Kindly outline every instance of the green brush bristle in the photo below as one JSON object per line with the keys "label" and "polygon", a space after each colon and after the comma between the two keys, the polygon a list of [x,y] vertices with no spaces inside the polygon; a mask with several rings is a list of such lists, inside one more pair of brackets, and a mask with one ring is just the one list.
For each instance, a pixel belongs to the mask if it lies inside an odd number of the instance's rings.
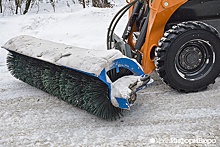
{"label": "green brush bristle", "polygon": [[29,84],[61,99],[72,105],[76,106],[104,119],[110,120],[114,120],[122,116],[122,109],[114,107],[110,102],[108,86],[96,77],[90,76],[81,72],[71,69],[60,66],[55,65],[47,62],[30,57],[14,52],[10,51],[7,60],[8,68],[13,76]]}

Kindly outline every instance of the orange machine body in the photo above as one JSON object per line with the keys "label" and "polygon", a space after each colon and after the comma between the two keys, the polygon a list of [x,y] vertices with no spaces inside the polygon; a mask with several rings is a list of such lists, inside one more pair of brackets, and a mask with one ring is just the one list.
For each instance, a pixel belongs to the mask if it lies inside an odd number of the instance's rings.
{"label": "orange machine body", "polygon": [[[186,0],[151,0],[151,2],[149,4],[150,8],[150,12],[148,26],[146,35],[146,39],[141,49],[139,50],[141,51],[143,55],[142,62],[142,66],[144,70],[145,73],[148,74],[152,72],[155,68],[154,61],[154,51],[158,44],[158,42],[162,37],[164,33],[165,26],[169,19],[176,10],[182,5],[188,1]],[[131,33],[128,39],[128,44],[132,47],[134,47],[134,44],[132,38],[132,33]],[[131,14],[133,7],[130,10],[130,16]],[[135,28],[132,29],[135,30]]]}

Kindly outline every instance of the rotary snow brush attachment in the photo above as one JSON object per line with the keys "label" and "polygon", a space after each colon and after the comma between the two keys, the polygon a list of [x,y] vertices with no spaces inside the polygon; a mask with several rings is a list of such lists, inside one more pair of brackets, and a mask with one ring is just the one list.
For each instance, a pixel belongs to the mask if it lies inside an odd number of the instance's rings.
{"label": "rotary snow brush attachment", "polygon": [[121,52],[116,50],[109,50],[105,51],[101,50],[90,50],[66,45],[36,38],[29,36],[18,36],[6,42],[3,48],[9,51],[7,61],[8,69],[14,77],[61,99],[73,105],[85,110],[104,119],[113,120],[122,117],[122,109],[130,109],[130,106],[136,101],[136,92],[141,89],[152,83],[152,79],[147,75],[145,75],[140,66],[136,61],[123,56]]}

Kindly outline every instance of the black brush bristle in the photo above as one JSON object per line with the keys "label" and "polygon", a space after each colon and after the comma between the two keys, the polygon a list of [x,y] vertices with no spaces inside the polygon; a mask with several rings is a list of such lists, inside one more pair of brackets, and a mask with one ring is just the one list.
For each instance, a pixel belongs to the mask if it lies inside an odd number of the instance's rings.
{"label": "black brush bristle", "polygon": [[90,76],[81,72],[61,66],[59,66],[40,60],[30,57],[11,51],[10,52],[7,58],[7,62],[8,68],[12,75],[16,78],[30,85],[42,90],[63,100],[70,104],[71,104],[89,112],[101,118],[108,120],[116,120],[122,116],[122,109],[114,107],[110,102],[108,86],[96,77]]}
{"label": "black brush bristle", "polygon": [[128,75],[132,75],[133,73],[129,70],[125,68],[121,67],[119,67],[119,71],[115,71],[117,70],[115,68],[111,70],[108,71],[107,74],[109,78],[110,78],[112,82],[114,82],[118,79],[124,76]]}

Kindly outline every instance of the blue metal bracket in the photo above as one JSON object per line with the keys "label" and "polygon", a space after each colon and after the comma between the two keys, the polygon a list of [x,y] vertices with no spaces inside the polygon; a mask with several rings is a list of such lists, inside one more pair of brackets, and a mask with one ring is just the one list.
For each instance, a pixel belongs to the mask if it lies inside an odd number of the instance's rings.
{"label": "blue metal bracket", "polygon": [[132,73],[133,71],[133,75],[138,76],[144,76],[145,74],[142,69],[143,68],[139,65],[140,64],[136,62],[131,59],[127,58],[121,58],[114,60],[112,66],[111,65],[110,69],[116,68],[116,72],[118,70],[119,72],[119,67],[122,67],[127,69],[131,71]]}

